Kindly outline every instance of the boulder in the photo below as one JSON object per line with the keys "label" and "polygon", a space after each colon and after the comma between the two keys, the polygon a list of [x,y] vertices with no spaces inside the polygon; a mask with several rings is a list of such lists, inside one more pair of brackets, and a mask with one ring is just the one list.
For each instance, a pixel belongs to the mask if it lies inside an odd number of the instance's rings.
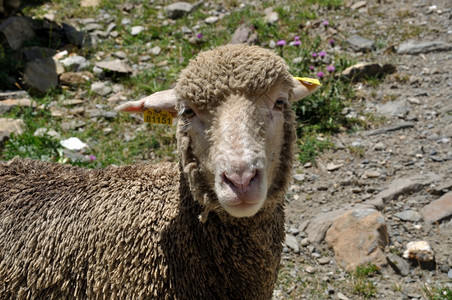
{"label": "boulder", "polygon": [[389,239],[385,222],[384,217],[379,211],[373,209],[363,208],[346,212],[336,219],[326,234],[326,241],[329,246],[333,248],[337,263],[349,271],[355,270],[357,266],[363,265],[371,263],[381,267],[388,264],[383,250],[389,244]]}

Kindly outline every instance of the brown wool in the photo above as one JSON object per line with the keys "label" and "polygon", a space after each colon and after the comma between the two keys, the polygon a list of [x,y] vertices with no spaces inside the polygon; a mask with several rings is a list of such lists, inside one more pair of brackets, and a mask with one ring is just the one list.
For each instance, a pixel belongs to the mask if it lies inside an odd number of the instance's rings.
{"label": "brown wool", "polygon": [[[295,120],[293,111],[288,108],[284,112],[284,143],[275,180],[269,188],[267,199],[262,209],[252,217],[234,218],[220,208],[214,192],[207,184],[203,171],[191,150],[191,142],[180,121],[177,135],[180,163],[141,164],[95,170],[17,158],[0,165],[0,299],[261,299],[271,299],[280,261],[284,234],[284,195],[290,179],[295,138]],[[276,84],[292,85],[292,78],[284,61],[270,50],[242,45],[235,45],[204,52],[196,57],[181,74],[175,89],[179,98],[210,110],[232,93],[255,95],[265,93]]]}

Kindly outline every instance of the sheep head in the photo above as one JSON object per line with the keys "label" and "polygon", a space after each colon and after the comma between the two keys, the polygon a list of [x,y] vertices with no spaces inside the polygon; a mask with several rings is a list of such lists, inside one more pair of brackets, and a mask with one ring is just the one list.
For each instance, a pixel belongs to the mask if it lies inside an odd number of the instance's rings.
{"label": "sheep head", "polygon": [[196,200],[205,206],[206,211],[215,210],[220,214],[239,218],[253,216],[261,210],[274,208],[277,203],[282,201],[290,178],[295,137],[295,125],[294,114],[290,107],[292,103],[305,97],[315,90],[315,86],[304,85],[290,75],[284,60],[271,51],[256,46],[238,45],[229,45],[200,53],[181,73],[175,89],[156,93],[141,100],[124,104],[117,108],[124,111],[141,111],[149,108],[164,109],[179,117],[178,128],[178,149],[181,156],[181,164],[188,180],[192,194]]}

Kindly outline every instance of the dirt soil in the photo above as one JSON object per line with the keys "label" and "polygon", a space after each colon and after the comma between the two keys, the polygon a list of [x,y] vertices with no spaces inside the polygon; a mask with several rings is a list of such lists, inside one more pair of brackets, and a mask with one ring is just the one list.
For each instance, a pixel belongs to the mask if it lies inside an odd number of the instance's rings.
{"label": "dirt soil", "polygon": [[[317,160],[317,165],[298,165],[295,173],[299,174],[288,197],[287,214],[287,232],[297,237],[301,244],[299,254],[287,247],[283,262],[283,268],[293,280],[281,280],[275,292],[275,299],[359,299],[367,297],[356,290],[356,281],[337,264],[334,253],[325,242],[313,243],[306,239],[306,226],[316,216],[343,208],[349,210],[367,200],[371,200],[395,180],[421,174],[432,173],[443,177],[439,182],[428,184],[419,189],[405,192],[386,203],[381,211],[385,219],[390,241],[384,251],[401,255],[410,241],[426,240],[435,252],[436,268],[428,270],[412,265],[407,276],[398,275],[390,265],[382,267],[376,275],[368,279],[375,288],[374,298],[379,299],[451,299],[452,277],[452,221],[449,217],[432,225],[422,221],[405,221],[394,215],[404,211],[420,212],[425,205],[441,197],[448,190],[438,191],[440,185],[450,188],[452,177],[452,91],[452,50],[430,52],[426,50],[414,55],[397,54],[398,45],[415,31],[420,34],[412,39],[419,43],[435,41],[452,44],[452,2],[446,0],[430,1],[418,0],[413,1],[363,1],[364,5],[349,16],[334,19],[335,29],[349,36],[355,34],[386,45],[384,49],[366,54],[354,54],[357,61],[394,64],[398,71],[384,78],[381,84],[358,83],[354,85],[356,96],[349,110],[363,116],[373,115],[383,120],[369,130],[341,134],[334,137],[335,149],[323,153]],[[370,130],[385,128],[402,123],[412,127],[369,136]],[[449,294],[439,298],[433,298],[434,292],[441,288],[449,288]],[[337,166],[338,170],[328,171],[328,163]],[[334,18],[330,12],[325,12],[325,17]]]}

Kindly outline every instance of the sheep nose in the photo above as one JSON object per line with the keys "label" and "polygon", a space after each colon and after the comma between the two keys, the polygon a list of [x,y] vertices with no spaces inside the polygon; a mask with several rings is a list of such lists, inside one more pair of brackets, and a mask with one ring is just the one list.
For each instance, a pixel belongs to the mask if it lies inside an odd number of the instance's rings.
{"label": "sheep nose", "polygon": [[238,189],[241,193],[245,191],[250,184],[250,183],[257,175],[257,170],[249,170],[238,173],[234,172],[230,173],[224,173],[224,179],[228,184],[232,185]]}

